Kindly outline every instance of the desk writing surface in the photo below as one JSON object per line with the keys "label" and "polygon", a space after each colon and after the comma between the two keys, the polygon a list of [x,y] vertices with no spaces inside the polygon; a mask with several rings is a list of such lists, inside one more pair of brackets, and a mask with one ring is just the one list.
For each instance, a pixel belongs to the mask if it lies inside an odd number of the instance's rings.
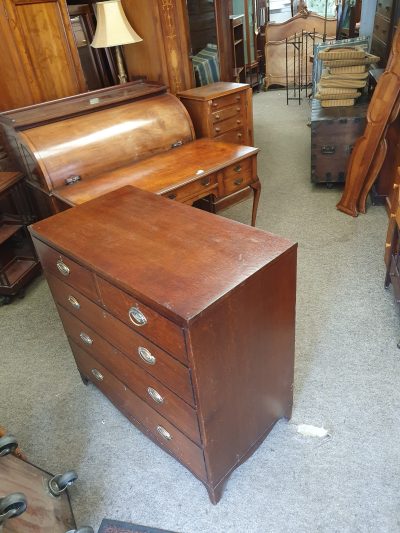
{"label": "desk writing surface", "polygon": [[141,189],[160,194],[166,191],[208,175],[224,168],[229,164],[234,164],[244,158],[257,154],[259,150],[253,147],[220,142],[207,138],[203,138],[135,163],[85,179],[72,185],[59,187],[54,190],[53,194],[62,201],[72,206],[81,204],[126,185],[131,185]]}
{"label": "desk writing surface", "polygon": [[97,270],[103,278],[115,280],[125,291],[134,286],[136,296],[152,306],[166,308],[171,316],[184,325],[259,270],[266,268],[284,253],[295,252],[296,245],[282,237],[175,202],[133,187],[127,186],[34,224],[31,228],[32,235],[65,253],[73,249],[78,257],[72,257],[88,268]]}

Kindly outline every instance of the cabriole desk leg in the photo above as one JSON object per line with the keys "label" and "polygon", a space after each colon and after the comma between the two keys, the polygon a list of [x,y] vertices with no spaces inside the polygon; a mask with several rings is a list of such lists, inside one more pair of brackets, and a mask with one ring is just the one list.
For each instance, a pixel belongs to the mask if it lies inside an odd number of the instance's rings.
{"label": "cabriole desk leg", "polygon": [[250,185],[253,190],[254,194],[253,202],[252,215],[251,224],[253,227],[255,226],[257,213],[258,205],[261,192],[261,184],[258,178],[256,182]]}

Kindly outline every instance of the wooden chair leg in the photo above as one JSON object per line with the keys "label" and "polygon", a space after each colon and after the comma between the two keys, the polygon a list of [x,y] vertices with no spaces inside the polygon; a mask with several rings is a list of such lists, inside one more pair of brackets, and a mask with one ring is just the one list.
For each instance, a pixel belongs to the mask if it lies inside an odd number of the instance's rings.
{"label": "wooden chair leg", "polygon": [[251,184],[251,188],[253,189],[254,195],[253,202],[252,215],[251,224],[253,227],[255,226],[258,207],[259,200],[261,192],[261,184],[258,178],[257,177],[257,182]]}

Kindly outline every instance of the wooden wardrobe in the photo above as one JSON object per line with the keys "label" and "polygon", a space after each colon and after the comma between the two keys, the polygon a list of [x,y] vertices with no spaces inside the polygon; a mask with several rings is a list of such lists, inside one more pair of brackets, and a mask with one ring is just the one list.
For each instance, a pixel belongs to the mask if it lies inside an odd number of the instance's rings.
{"label": "wooden wardrobe", "polygon": [[1,44],[0,65],[0,111],[7,110],[73,95],[87,90],[85,81],[67,10],[65,0],[0,0],[0,40]]}

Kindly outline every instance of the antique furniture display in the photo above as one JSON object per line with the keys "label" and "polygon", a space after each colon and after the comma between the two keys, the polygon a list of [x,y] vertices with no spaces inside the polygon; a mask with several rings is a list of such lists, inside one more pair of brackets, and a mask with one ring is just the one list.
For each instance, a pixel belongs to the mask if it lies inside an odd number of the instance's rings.
{"label": "antique furniture display", "polygon": [[87,89],[69,18],[65,0],[3,0],[0,12],[0,41],[2,45],[2,52],[0,56],[0,111],[16,108],[79,93]]}
{"label": "antique furniture display", "polygon": [[16,438],[10,434],[0,432],[0,530],[5,533],[41,533],[45,532],[60,533],[73,530],[77,533],[93,533],[92,528],[75,530],[76,525],[71,506],[67,487],[75,482],[78,476],[72,471],[59,475],[54,476],[27,461],[24,454],[20,452]]}
{"label": "antique furniture display", "polygon": [[311,115],[311,181],[315,183],[322,183],[331,184],[345,181],[347,164],[354,145],[364,131],[368,106],[366,99],[361,100],[357,105],[350,107],[323,108],[317,99],[313,99]]}
{"label": "antique furniture display", "polygon": [[239,223],[210,214],[132,187],[125,187],[35,224],[30,229],[82,378],[93,382],[127,417],[161,447],[175,457],[203,482],[213,503],[218,502],[229,474],[255,451],[280,417],[291,417],[294,355],[296,264],[296,246],[285,239]]}
{"label": "antique furniture display", "polygon": [[[221,199],[242,191],[249,192],[251,187],[254,192],[252,221],[254,225],[260,191],[260,183],[257,176],[256,163],[257,149],[229,143],[220,144],[208,139],[195,139],[193,125],[186,109],[176,97],[166,92],[164,87],[146,83],[128,84],[126,91],[114,88],[78,96],[66,101],[50,102],[41,106],[6,114],[2,120],[8,124],[10,144],[14,141],[24,156],[28,181],[37,203],[47,204],[42,209],[43,217],[128,183],[187,202],[193,202],[211,194]],[[230,98],[233,103],[237,98],[246,107],[245,94],[241,85],[241,91],[220,98],[217,102],[222,105]],[[114,99],[114,106],[107,105]]]}
{"label": "antique furniture display", "polygon": [[388,128],[396,119],[399,113],[400,105],[400,26],[393,40],[392,52],[386,70],[380,77],[374,91],[368,108],[367,119],[367,124],[363,135],[357,142],[350,158],[345,188],[337,208],[343,212],[352,216],[357,216],[358,212],[365,213],[367,196],[381,168],[387,152],[387,145],[386,136]]}
{"label": "antique furniture display", "polygon": [[195,88],[176,94],[188,111],[193,123],[195,131],[197,137],[208,137],[227,142],[231,142],[250,146],[254,145],[253,131],[252,92],[248,84],[219,82],[203,87]]}
{"label": "antique furniture display", "polygon": [[34,221],[29,215],[29,208],[23,185],[22,174],[15,172],[0,172],[0,300],[0,304],[9,304],[13,295],[23,297],[25,287],[40,271],[40,266],[25,224]]}
{"label": "antique furniture display", "polygon": [[[300,56],[293,54],[296,48],[295,45],[289,50],[288,59],[288,77],[286,71],[286,63],[287,45],[286,40],[294,40],[297,47],[297,41],[304,42],[304,34],[308,33],[312,34],[312,40],[315,44],[322,41],[325,32],[327,40],[334,39],[336,35],[336,18],[328,18],[325,25],[325,18],[307,11],[298,14],[284,22],[280,23],[267,23],[265,31],[266,40],[265,49],[266,73],[264,85],[267,90],[270,85],[290,86],[295,83],[299,73],[296,74],[297,64],[300,59],[300,68],[302,83],[308,85],[312,79],[312,74],[311,69],[308,65],[309,57],[312,53],[313,49],[311,43],[309,49],[305,46],[301,46]],[[306,64],[307,66],[307,76],[306,73]]]}
{"label": "antique furniture display", "polygon": [[371,45],[371,52],[381,58],[380,66],[385,67],[388,60],[394,35],[396,31],[400,14],[400,4],[399,0],[381,0],[377,1]]}

